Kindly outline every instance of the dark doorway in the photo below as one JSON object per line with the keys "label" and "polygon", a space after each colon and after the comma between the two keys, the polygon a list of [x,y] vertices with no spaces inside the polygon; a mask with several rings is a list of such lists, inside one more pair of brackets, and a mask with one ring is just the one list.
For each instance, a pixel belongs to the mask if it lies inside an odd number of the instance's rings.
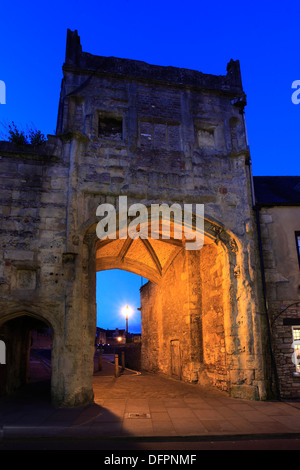
{"label": "dark doorway", "polygon": [[11,395],[22,387],[28,384],[44,381],[51,383],[51,361],[52,333],[50,327],[43,321],[36,317],[24,314],[7,320],[0,328],[0,336],[6,347],[6,364],[4,365],[5,371],[2,371],[2,378],[1,395]]}

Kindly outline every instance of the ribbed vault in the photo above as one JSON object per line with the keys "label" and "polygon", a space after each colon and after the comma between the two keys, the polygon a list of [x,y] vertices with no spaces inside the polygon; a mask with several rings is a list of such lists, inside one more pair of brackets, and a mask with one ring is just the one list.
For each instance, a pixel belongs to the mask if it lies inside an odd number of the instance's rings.
{"label": "ribbed vault", "polygon": [[[139,238],[134,239],[128,238],[126,239],[109,239],[102,241],[98,241],[96,253],[96,269],[99,271],[110,269],[120,269],[132,272],[142,276],[158,284],[180,251],[184,249],[184,242],[173,238],[164,240],[163,239]],[[205,240],[207,242],[211,243],[211,241]]]}
{"label": "ribbed vault", "polygon": [[96,256],[96,267],[97,271],[109,269],[121,269],[135,273],[144,277],[154,282],[158,283],[167,270],[170,265],[177,255],[183,248],[182,242],[173,240],[163,241],[139,238],[135,239],[128,238],[124,240],[107,240],[98,242]]}

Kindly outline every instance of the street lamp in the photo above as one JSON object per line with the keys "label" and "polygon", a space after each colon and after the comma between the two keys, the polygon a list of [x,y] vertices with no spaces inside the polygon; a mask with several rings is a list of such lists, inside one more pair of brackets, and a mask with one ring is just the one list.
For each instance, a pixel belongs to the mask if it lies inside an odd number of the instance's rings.
{"label": "street lamp", "polygon": [[126,320],[126,341],[128,337],[128,318],[132,311],[130,307],[129,306],[125,306],[127,307],[124,307],[122,311],[125,316]]}

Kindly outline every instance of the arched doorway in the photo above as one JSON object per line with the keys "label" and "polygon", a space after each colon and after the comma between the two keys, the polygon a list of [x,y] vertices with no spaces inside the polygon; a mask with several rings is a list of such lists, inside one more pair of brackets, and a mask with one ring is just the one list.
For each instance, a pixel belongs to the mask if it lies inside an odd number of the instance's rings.
{"label": "arched doorway", "polygon": [[[186,250],[185,240],[154,238],[117,238],[99,240],[96,234],[96,222],[87,223],[82,229],[82,249],[75,266],[82,271],[77,278],[76,300],[80,301],[80,311],[87,326],[80,331],[82,349],[76,349],[77,356],[84,362],[81,379],[87,396],[92,397],[93,360],[95,349],[96,306],[96,272],[112,269],[127,270],[149,279],[149,283],[142,290],[141,306],[142,326],[142,363],[145,370],[178,376],[181,380],[194,383],[207,382],[235,397],[255,399],[266,397],[264,351],[264,345],[257,333],[261,328],[261,318],[257,313],[260,307],[255,283],[250,281],[255,277],[248,251],[237,237],[215,221],[204,219],[204,242],[201,250]],[[72,324],[80,318],[70,314],[69,318]],[[75,379],[79,382],[77,369]],[[180,359],[179,365],[173,362]]]}
{"label": "arched doorway", "polygon": [[11,314],[5,316],[1,319],[0,330],[0,338],[5,343],[6,349],[6,357],[5,370],[2,371],[2,378],[1,395],[10,395],[26,385],[40,382],[44,382],[45,388],[50,397],[51,387],[51,356],[53,337],[52,329],[49,323],[44,319],[41,316],[24,311]]}
{"label": "arched doorway", "polygon": [[[231,322],[231,301],[229,293],[234,289],[229,287],[231,276],[228,252],[223,242],[212,232],[206,232],[202,249],[193,251],[186,250],[184,240],[171,239],[153,239],[149,238],[98,240],[96,244],[96,270],[122,269],[150,279],[141,289],[141,334],[142,349],[141,366],[143,370],[162,373],[189,382],[196,383],[200,381],[212,384],[219,389],[229,391],[231,386],[230,373],[227,357],[227,350],[232,339]],[[114,286],[115,296],[118,289]]]}
{"label": "arched doorway", "polygon": [[[99,355],[101,352],[101,367],[105,363],[112,362],[115,354],[118,354],[118,359],[120,366],[135,371],[140,371],[141,367],[141,319],[140,296],[140,290],[143,284],[147,282],[147,279],[128,271],[116,269],[97,271],[97,292],[96,296],[97,304],[97,323],[96,342],[95,371],[99,371]],[[112,369],[110,373],[115,373]]]}
{"label": "arched doorway", "polygon": [[98,271],[97,276],[96,300],[97,304],[97,326],[103,329],[111,329],[115,327],[125,331],[126,327],[126,312],[123,310],[129,305],[129,333],[139,333],[141,329],[140,296],[140,289],[148,280],[128,271],[113,269],[112,270]]}

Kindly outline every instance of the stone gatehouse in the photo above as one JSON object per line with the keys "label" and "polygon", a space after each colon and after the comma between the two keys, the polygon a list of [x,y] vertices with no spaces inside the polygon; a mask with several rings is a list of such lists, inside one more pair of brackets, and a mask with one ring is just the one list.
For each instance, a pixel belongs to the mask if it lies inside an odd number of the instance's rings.
{"label": "stone gatehouse", "polygon": [[[245,129],[244,110],[246,98],[242,85],[239,62],[231,60],[223,76],[208,75],[196,71],[156,66],[131,60],[95,56],[82,51],[77,31],[68,31],[56,133],[40,146],[27,145],[19,147],[10,142],[0,142],[1,193],[0,336],[7,344],[6,389],[10,391],[25,380],[30,328],[41,322],[52,330],[52,371],[51,386],[53,403],[64,406],[82,405],[93,401],[92,377],[96,320],[96,271],[116,268],[131,271],[150,280],[141,290],[142,340],[142,368],[178,377],[182,380],[195,383],[210,383],[236,397],[266,400],[274,391],[260,258],[250,155]],[[204,204],[203,243],[201,250],[186,250],[186,239],[121,238],[101,240],[96,236],[97,207],[104,203],[113,205],[118,210],[119,195],[127,197],[128,204],[194,204]]]}

